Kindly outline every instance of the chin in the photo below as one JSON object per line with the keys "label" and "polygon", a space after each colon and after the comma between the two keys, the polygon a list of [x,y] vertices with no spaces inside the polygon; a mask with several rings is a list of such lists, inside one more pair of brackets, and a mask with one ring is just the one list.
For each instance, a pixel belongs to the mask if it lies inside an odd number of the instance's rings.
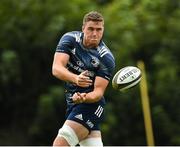
{"label": "chin", "polygon": [[99,45],[96,43],[89,45],[92,47],[97,47]]}
{"label": "chin", "polygon": [[92,42],[88,42],[88,44],[86,46],[90,48],[97,47],[99,45],[99,41],[90,41]]}
{"label": "chin", "polygon": [[92,41],[91,44],[92,45],[98,46],[99,42],[100,41]]}

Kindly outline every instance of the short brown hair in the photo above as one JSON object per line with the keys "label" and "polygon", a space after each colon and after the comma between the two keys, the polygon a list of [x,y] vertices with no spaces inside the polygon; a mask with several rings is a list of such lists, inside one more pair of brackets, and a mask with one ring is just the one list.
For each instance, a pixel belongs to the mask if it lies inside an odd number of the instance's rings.
{"label": "short brown hair", "polygon": [[91,21],[100,21],[104,22],[104,18],[103,18],[102,14],[96,11],[92,11],[86,14],[85,15],[83,19],[83,26],[86,22]]}

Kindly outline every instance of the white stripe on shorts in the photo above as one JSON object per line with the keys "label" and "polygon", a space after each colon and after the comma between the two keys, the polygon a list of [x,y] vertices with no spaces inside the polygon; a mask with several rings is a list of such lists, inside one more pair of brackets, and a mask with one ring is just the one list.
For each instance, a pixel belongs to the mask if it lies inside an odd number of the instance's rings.
{"label": "white stripe on shorts", "polygon": [[103,109],[99,104],[98,108],[97,108],[95,113],[94,114],[98,116],[99,117],[100,117],[103,111]]}

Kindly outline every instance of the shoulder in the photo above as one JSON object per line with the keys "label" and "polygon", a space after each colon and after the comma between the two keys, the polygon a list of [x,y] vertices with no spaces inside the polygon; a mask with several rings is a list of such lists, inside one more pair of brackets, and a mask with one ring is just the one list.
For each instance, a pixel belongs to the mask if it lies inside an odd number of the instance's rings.
{"label": "shoulder", "polygon": [[76,42],[80,41],[80,38],[82,34],[83,33],[78,31],[74,31],[72,32],[68,32],[63,35],[60,40],[57,46],[56,51],[61,52],[65,52],[69,54],[70,54],[71,51],[74,47],[76,43]]}
{"label": "shoulder", "polygon": [[73,32],[68,32],[63,35],[61,39],[62,43],[64,41],[79,42],[82,35],[82,32],[78,31],[71,31]]}
{"label": "shoulder", "polygon": [[106,46],[104,42],[101,42],[100,45],[99,45],[97,50],[99,54],[100,59],[103,65],[107,67],[107,68],[111,68],[114,69],[115,65],[115,59],[112,53],[108,47]]}
{"label": "shoulder", "polygon": [[115,59],[112,53],[108,47],[107,47],[103,41],[102,41],[98,47],[97,50],[99,54],[100,58],[104,59],[108,58],[112,58],[110,59],[114,61]]}

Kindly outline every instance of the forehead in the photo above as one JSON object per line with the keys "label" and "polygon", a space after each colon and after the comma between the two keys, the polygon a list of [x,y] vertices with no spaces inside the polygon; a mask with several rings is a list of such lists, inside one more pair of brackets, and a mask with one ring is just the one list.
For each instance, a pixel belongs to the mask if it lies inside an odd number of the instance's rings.
{"label": "forehead", "polygon": [[89,21],[85,23],[84,26],[84,27],[88,27],[101,28],[104,26],[104,22],[102,21]]}

